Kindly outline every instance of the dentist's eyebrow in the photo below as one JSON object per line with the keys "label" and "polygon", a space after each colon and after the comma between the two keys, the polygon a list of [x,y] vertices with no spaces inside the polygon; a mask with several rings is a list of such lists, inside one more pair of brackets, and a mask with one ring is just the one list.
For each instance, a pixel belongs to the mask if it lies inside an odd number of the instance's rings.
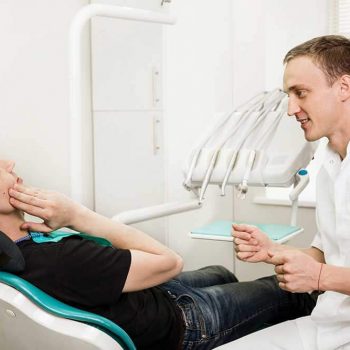
{"label": "dentist's eyebrow", "polygon": [[286,90],[284,88],[284,92],[288,94],[288,93],[293,92],[297,91],[295,90],[299,90],[301,89],[306,90],[308,89],[305,85],[301,84],[298,84],[291,86]]}

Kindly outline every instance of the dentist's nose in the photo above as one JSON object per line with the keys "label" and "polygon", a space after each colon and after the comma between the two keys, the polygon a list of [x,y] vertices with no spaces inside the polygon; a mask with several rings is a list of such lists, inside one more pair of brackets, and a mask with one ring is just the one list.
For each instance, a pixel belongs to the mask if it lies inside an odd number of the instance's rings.
{"label": "dentist's nose", "polygon": [[300,112],[301,110],[300,106],[299,105],[295,99],[296,98],[290,97],[289,96],[288,103],[288,109],[287,113],[289,116],[293,116]]}

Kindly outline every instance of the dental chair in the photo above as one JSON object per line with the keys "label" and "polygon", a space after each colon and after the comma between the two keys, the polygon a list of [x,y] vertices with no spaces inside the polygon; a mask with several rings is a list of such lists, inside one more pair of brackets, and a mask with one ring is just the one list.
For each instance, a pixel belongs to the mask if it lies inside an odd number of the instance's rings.
{"label": "dental chair", "polygon": [[30,283],[14,274],[23,270],[25,266],[24,258],[16,244],[0,231],[0,350],[60,350],[64,349],[75,350],[136,350],[135,346],[126,332],[113,322],[101,316],[72,307],[63,303],[48,295]]}

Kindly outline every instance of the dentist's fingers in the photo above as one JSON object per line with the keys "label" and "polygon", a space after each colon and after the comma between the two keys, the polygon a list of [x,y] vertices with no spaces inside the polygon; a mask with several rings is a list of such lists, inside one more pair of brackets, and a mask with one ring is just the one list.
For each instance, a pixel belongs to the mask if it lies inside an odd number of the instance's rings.
{"label": "dentist's fingers", "polygon": [[245,232],[249,233],[253,233],[256,228],[255,226],[244,224],[232,224],[232,227],[234,231]]}
{"label": "dentist's fingers", "polygon": [[284,265],[276,265],[274,269],[277,275],[282,275],[288,272],[285,270]]}
{"label": "dentist's fingers", "polygon": [[235,250],[238,254],[238,252],[257,252],[261,250],[262,249],[258,246],[242,244],[235,246]]}
{"label": "dentist's fingers", "polygon": [[253,255],[254,257],[254,253],[246,252],[238,252],[236,255],[239,260],[243,260],[243,261],[252,257]]}
{"label": "dentist's fingers", "polygon": [[243,244],[258,245],[258,241],[252,238],[248,240],[246,240],[238,238],[234,238],[234,242],[236,245]]}
{"label": "dentist's fingers", "polygon": [[274,266],[281,265],[281,266],[284,265],[287,261],[287,257],[282,253],[275,253],[271,251],[269,251],[268,254],[270,258],[269,260],[271,264],[276,265]]}
{"label": "dentist's fingers", "polygon": [[235,238],[237,238],[248,241],[249,240],[252,238],[251,234],[246,232],[234,231],[232,231],[232,236]]}

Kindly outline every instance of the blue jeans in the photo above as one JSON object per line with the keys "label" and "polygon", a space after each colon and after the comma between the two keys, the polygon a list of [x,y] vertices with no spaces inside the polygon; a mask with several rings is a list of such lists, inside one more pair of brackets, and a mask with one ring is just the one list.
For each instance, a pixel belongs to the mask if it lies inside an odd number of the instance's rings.
{"label": "blue jeans", "polygon": [[181,310],[185,324],[185,331],[183,345],[183,349],[187,350],[194,349],[206,350],[234,340],[255,331],[286,320],[292,319],[310,314],[316,302],[316,297],[305,293],[292,293],[284,291],[279,288],[275,276],[267,277],[249,282],[239,282],[233,274],[222,266],[210,266],[194,271],[181,273],[178,277],[159,286],[171,296]]}

